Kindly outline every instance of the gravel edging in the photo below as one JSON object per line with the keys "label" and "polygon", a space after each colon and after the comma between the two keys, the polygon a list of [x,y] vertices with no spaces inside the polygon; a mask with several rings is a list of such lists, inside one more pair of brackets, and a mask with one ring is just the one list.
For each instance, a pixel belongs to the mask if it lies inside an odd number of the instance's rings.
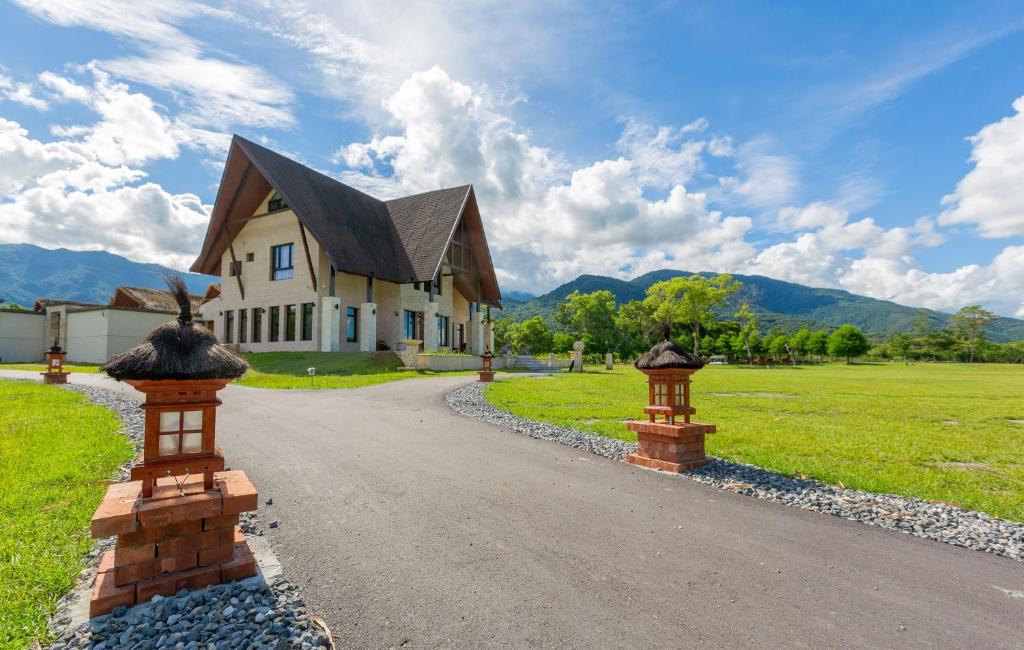
{"label": "gravel edging", "polygon": [[[741,494],[835,516],[916,536],[1024,561],[1024,525],[996,518],[981,512],[897,495],[879,494],[833,486],[815,480],[794,478],[753,466],[714,458],[709,464],[679,475],[686,478]],[[491,423],[531,437],[556,442],[615,460],[622,461],[637,448],[634,443],[607,438],[566,427],[539,422],[510,414],[491,405],[483,395],[484,384],[471,382],[445,395],[446,404],[455,412]]]}
{"label": "gravel edging", "polygon": [[[82,604],[77,601],[89,593],[102,552],[114,546],[114,537],[98,539],[84,561],[86,565],[77,578],[75,587],[59,601],[49,623],[51,633],[58,639],[48,646],[51,650],[89,648],[93,650],[171,648],[200,649],[266,648],[272,650],[334,648],[331,634],[317,618],[309,615],[297,587],[279,575],[266,580],[261,576],[191,591],[183,589],[170,598],[157,596],[151,601],[130,608],[120,607],[112,613],[74,626],[72,609]],[[136,452],[140,452],[144,441],[144,414],[135,401],[119,392],[82,384],[65,384],[63,388],[84,394],[89,401],[115,412],[122,422],[121,432],[131,441]],[[263,536],[255,513],[242,513],[241,526],[247,536]],[[131,460],[118,469],[116,480],[128,480]]]}

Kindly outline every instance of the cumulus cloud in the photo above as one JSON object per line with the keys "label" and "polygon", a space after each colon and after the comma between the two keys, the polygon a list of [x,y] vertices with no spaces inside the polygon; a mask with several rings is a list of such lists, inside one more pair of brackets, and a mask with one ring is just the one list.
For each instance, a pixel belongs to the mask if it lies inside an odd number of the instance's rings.
{"label": "cumulus cloud", "polygon": [[968,140],[973,144],[971,159],[975,166],[959,183],[955,191],[943,198],[943,203],[949,207],[938,217],[941,224],[974,224],[980,237],[997,238],[1024,235],[1024,127],[1024,95],[1013,102],[1015,113],[983,128]]}
{"label": "cumulus cloud", "polygon": [[35,95],[35,91],[32,83],[22,82],[15,82],[10,78],[0,73],[0,94],[4,99],[24,105],[37,110],[45,110],[50,106],[46,100]]}

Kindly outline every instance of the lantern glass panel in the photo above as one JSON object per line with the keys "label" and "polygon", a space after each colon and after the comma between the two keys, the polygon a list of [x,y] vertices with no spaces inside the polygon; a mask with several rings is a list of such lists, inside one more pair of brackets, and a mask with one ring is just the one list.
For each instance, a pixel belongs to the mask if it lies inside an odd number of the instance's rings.
{"label": "lantern glass panel", "polygon": [[160,413],[159,432],[176,432],[180,430],[180,411],[165,411]]}
{"label": "lantern glass panel", "polygon": [[183,430],[199,430],[202,428],[203,414],[202,410],[183,411]]}
{"label": "lantern glass panel", "polygon": [[181,452],[187,454],[198,453],[202,451],[202,433],[196,432],[198,433],[185,433],[182,437],[182,447]]}
{"label": "lantern glass panel", "polygon": [[178,452],[179,446],[179,436],[175,434],[176,435],[163,435],[159,436],[159,456],[165,456],[176,455]]}
{"label": "lantern glass panel", "polygon": [[679,406],[684,405],[683,387],[679,384],[675,384],[674,389],[675,405]]}
{"label": "lantern glass panel", "polygon": [[54,357],[55,358],[52,358],[50,363],[51,367],[55,368],[59,367],[60,362],[58,358]]}
{"label": "lantern glass panel", "polygon": [[655,384],[655,404],[661,406],[666,405],[666,397],[667,389],[666,385],[662,384]]}

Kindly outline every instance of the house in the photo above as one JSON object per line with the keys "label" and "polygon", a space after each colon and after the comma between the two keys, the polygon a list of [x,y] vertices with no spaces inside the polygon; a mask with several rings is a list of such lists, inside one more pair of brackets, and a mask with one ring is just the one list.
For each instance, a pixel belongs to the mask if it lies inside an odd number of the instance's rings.
{"label": "house", "polygon": [[[169,292],[137,287],[119,286],[108,304],[46,298],[36,299],[33,310],[0,309],[0,362],[32,362],[42,359],[45,350],[56,342],[68,351],[68,362],[103,363],[114,355],[134,347],[154,328],[173,319],[178,314],[178,306]],[[197,311],[202,300],[201,296],[193,296],[193,309]]]}
{"label": "house", "polygon": [[486,306],[500,306],[501,297],[473,187],[467,185],[382,201],[239,136],[233,137],[201,253],[191,270],[221,276],[219,295],[208,294],[201,309],[205,320],[213,320],[218,339],[243,351],[368,351],[417,345],[428,351],[453,350],[479,354],[491,345]]}

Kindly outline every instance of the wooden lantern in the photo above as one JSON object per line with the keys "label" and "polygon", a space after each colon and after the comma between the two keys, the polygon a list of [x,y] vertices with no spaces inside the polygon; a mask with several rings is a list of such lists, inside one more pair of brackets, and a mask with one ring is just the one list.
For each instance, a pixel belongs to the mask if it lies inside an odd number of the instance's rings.
{"label": "wooden lantern", "polygon": [[146,400],[142,407],[145,411],[145,428],[143,455],[132,465],[130,479],[142,481],[142,496],[151,497],[155,480],[167,476],[203,475],[204,489],[212,489],[214,472],[223,471],[225,464],[222,451],[215,444],[216,408],[222,403],[215,394],[229,383],[231,379],[202,379],[198,380],[125,380],[129,384],[146,395]]}
{"label": "wooden lantern", "polygon": [[[627,428],[637,433],[637,453],[627,455],[627,461],[637,465],[669,472],[679,472],[694,468],[709,462],[705,454],[704,435],[717,431],[715,425],[692,422],[690,417],[696,412],[690,403],[691,376],[704,365],[702,361],[668,341],[662,341],[633,364],[648,377],[648,404],[644,410],[648,417],[647,421],[627,421]],[[682,423],[676,420],[682,415]]]}
{"label": "wooden lantern", "polygon": [[494,356],[488,349],[482,356],[481,354],[482,364],[479,374],[479,382],[491,382],[494,378],[494,374],[492,366]]}
{"label": "wooden lantern", "polygon": [[45,384],[66,384],[68,373],[64,371],[64,360],[67,353],[55,341],[54,345],[45,353],[46,361],[46,370],[41,374]]}

